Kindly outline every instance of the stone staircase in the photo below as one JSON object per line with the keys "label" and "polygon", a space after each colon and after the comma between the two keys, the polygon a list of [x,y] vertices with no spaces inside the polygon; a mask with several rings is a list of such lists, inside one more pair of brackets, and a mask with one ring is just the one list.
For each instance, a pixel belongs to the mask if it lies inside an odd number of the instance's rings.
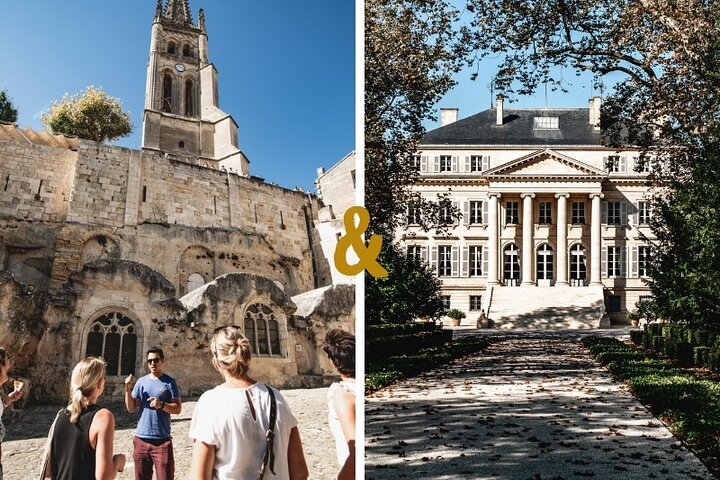
{"label": "stone staircase", "polygon": [[557,286],[548,287],[526,286],[512,287],[496,286],[488,288],[487,295],[489,306],[483,305],[489,312],[488,317],[493,323],[493,328],[500,329],[526,328],[531,329],[589,329],[607,327],[611,324],[605,313],[603,286],[583,287]]}

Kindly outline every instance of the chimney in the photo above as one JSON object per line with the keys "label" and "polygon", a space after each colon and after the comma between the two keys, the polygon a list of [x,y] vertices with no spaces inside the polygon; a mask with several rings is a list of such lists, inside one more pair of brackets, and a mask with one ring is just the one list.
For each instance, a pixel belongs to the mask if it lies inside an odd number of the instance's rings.
{"label": "chimney", "polygon": [[600,115],[601,101],[601,97],[597,96],[593,96],[589,101],[589,124],[593,126],[596,130],[600,128]]}
{"label": "chimney", "polygon": [[500,95],[498,95],[497,98],[496,120],[496,125],[501,126],[503,125],[504,112],[503,111],[503,97]]}
{"label": "chimney", "polygon": [[458,112],[458,108],[441,108],[441,126],[445,126],[457,121]]}

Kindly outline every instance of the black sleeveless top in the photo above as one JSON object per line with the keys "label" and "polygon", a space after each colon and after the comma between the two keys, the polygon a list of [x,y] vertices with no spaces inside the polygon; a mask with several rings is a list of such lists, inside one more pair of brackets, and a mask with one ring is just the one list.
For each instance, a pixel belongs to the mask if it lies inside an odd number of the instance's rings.
{"label": "black sleeveless top", "polygon": [[92,405],[83,410],[77,423],[71,423],[69,411],[66,409],[60,412],[54,429],[51,447],[51,458],[52,480],[95,480],[96,454],[95,450],[91,447],[89,439],[89,429],[95,415],[101,408],[96,405]]}

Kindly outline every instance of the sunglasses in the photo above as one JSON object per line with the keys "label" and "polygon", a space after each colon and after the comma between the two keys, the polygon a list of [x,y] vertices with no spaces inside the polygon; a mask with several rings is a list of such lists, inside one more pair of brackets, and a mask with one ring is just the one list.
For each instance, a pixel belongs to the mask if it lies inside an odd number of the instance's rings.
{"label": "sunglasses", "polygon": [[148,359],[147,362],[149,364],[153,364],[162,362],[162,359],[160,358],[150,358],[152,359]]}

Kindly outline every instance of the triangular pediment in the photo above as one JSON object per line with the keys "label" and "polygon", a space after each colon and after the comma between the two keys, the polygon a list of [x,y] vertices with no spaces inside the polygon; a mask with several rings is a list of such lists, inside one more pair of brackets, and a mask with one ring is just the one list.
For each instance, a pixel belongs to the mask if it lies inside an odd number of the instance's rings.
{"label": "triangular pediment", "polygon": [[608,176],[606,172],[568,156],[549,149],[537,151],[491,169],[485,172],[485,176],[489,178],[555,178],[559,177],[574,178],[581,177],[588,178],[596,178]]}

